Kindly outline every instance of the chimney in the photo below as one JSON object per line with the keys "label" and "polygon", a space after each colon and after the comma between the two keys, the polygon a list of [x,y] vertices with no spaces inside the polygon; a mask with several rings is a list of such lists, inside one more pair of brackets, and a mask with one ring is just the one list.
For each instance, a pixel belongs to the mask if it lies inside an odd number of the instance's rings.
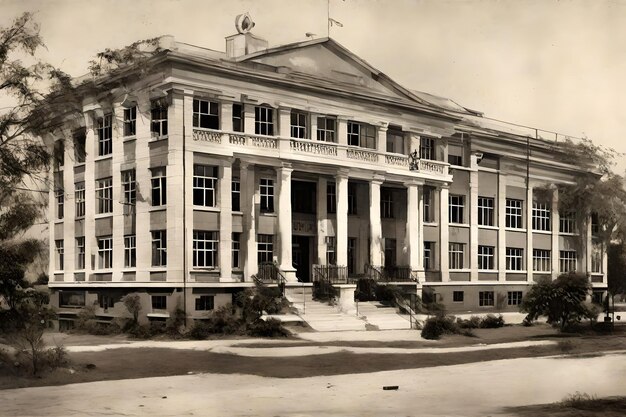
{"label": "chimney", "polygon": [[229,58],[236,58],[267,49],[269,43],[264,39],[257,37],[250,33],[255,24],[249,14],[246,13],[236,16],[235,23],[237,34],[226,37],[226,53]]}

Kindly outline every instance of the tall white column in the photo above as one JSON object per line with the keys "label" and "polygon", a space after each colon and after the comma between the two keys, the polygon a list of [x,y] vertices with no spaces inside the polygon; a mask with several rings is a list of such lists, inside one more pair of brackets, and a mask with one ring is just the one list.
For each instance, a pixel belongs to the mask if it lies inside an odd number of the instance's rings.
{"label": "tall white column", "polygon": [[280,255],[279,260],[280,268],[288,282],[297,282],[295,271],[292,261],[292,220],[291,197],[291,179],[293,170],[290,165],[284,164],[282,167],[276,168],[278,186],[278,221],[280,245]]}
{"label": "tall white column", "polygon": [[591,273],[591,261],[593,244],[592,221],[590,217],[587,226],[585,236],[585,243],[581,254],[577,254],[578,259],[577,262],[577,267],[584,272]]}
{"label": "tall white column", "polygon": [[232,194],[231,190],[232,186],[232,164],[230,160],[225,160],[220,168],[219,201],[220,212],[219,237],[219,257],[220,281],[232,281]]}
{"label": "tall white column", "polygon": [[345,171],[339,171],[336,177],[336,194],[337,200],[336,209],[336,237],[337,265],[342,266],[348,266],[348,173]]}
{"label": "tall white column", "polygon": [[50,282],[56,281],[54,273],[57,269],[57,261],[56,263],[57,256],[55,242],[55,231],[56,209],[56,200],[55,196],[56,192],[55,181],[55,174],[53,169],[50,169],[48,173],[48,220],[49,254],[48,273]]}
{"label": "tall white column", "polygon": [[527,201],[526,209],[527,207],[526,218],[527,233],[526,254],[526,260],[525,264],[527,273],[527,281],[532,283],[533,277],[533,235],[532,218],[533,196],[533,188],[531,184],[527,188],[527,193],[526,197]]}
{"label": "tall white column", "polygon": [[424,194],[424,186],[423,184],[419,186],[418,193],[418,247],[417,251],[418,255],[418,278],[420,282],[425,282],[424,259]]}
{"label": "tall white column", "polygon": [[327,219],[328,215],[327,210],[327,179],[324,177],[319,177],[317,185],[317,208],[316,212],[317,228],[317,264],[326,264],[326,236],[328,235],[327,230]]}
{"label": "tall white column", "polygon": [[124,267],[124,205],[119,203],[123,202],[123,192],[121,182],[121,165],[124,161],[124,138],[123,134],[124,107],[116,103],[113,109],[113,117],[112,140],[113,144],[112,155],[112,182],[113,186],[112,191],[113,207],[112,216],[113,214],[112,225],[113,253],[112,263],[113,267],[112,281],[121,281],[122,277],[122,270]]}
{"label": "tall white column", "polygon": [[469,208],[470,238],[469,252],[470,256],[470,280],[474,282],[478,280],[478,237],[478,171],[477,156],[473,153],[470,157],[470,166],[469,183],[470,189]]}
{"label": "tall white column", "polygon": [[419,189],[417,183],[410,183],[406,185],[407,187],[407,225],[406,230],[409,255],[409,265],[412,271],[417,271],[422,269],[421,260],[423,257],[420,246],[420,241],[423,235],[421,234],[419,220],[420,211],[419,208],[420,202]]}
{"label": "tall white column", "polygon": [[252,276],[258,272],[257,246],[256,229],[256,209],[255,205],[256,197],[256,181],[254,167],[255,166],[241,160],[240,169],[240,182],[242,187],[241,194],[241,207],[243,214],[243,227],[244,257],[244,263],[243,268],[245,281],[252,281]]}
{"label": "tall white column", "polygon": [[498,281],[506,281],[506,186],[507,180],[505,174],[500,173],[498,177],[498,195],[497,199],[498,203],[497,205],[498,225],[498,250],[497,254],[498,258]]}
{"label": "tall white column", "polygon": [[369,186],[369,198],[370,205],[369,209],[370,219],[370,265],[379,266],[383,264],[382,251],[382,227],[380,211],[380,187],[383,180],[375,178],[370,181]]}
{"label": "tall white column", "polygon": [[97,241],[95,237],[95,163],[94,159],[97,151],[97,137],[94,126],[95,122],[93,112],[87,112],[85,115],[86,137],[85,146],[86,158],[84,179],[85,185],[85,212],[84,223],[85,245],[85,281],[88,281],[94,269],[97,269]]}
{"label": "tall white column", "polygon": [[448,186],[442,186],[439,190],[440,202],[439,207],[440,211],[439,215],[440,237],[439,253],[441,278],[444,283],[450,280],[449,271],[449,216],[448,212],[449,198],[449,191]]}
{"label": "tall white column", "polygon": [[558,198],[558,188],[554,188],[552,191],[551,206],[552,219],[551,226],[552,231],[551,238],[551,277],[554,281],[558,276],[559,258],[559,232],[560,218]]}
{"label": "tall white column", "polygon": [[64,205],[63,235],[64,239],[64,281],[74,281],[74,272],[76,268],[76,262],[75,249],[76,245],[75,226],[75,197],[74,192],[75,188],[74,177],[74,142],[68,139],[71,135],[71,132],[66,132],[65,137],[64,156],[63,179]]}

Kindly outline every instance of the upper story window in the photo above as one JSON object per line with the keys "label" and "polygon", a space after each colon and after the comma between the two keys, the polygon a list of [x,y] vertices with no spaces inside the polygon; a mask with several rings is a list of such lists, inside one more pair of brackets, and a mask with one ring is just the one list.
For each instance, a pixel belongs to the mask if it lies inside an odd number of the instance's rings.
{"label": "upper story window", "polygon": [[56,254],[56,270],[64,270],[64,242],[61,238],[61,240],[55,240]]}
{"label": "upper story window", "polygon": [[577,267],[577,255],[575,250],[561,250],[559,254],[560,272],[565,273],[576,271]]}
{"label": "upper story window", "polygon": [[405,154],[405,139],[404,134],[400,128],[394,127],[390,127],[387,131],[386,142],[386,152],[400,154]]}
{"label": "upper story window", "polygon": [[478,225],[487,226],[494,226],[494,198],[488,197],[478,197]]}
{"label": "upper story window", "polygon": [[63,219],[64,217],[64,191],[62,190],[56,190],[55,192],[56,204],[56,218],[59,219]]}
{"label": "upper story window", "polygon": [[54,170],[56,171],[60,170],[60,168],[64,166],[65,145],[63,140],[57,140],[54,144],[53,161],[54,159]]}
{"label": "upper story window", "polygon": [[576,233],[576,216],[574,212],[570,211],[561,211],[559,215],[559,233],[567,233],[571,234]]}
{"label": "upper story window", "polygon": [[244,120],[243,105],[240,103],[233,103],[232,108],[232,116],[233,132],[244,132]]}
{"label": "upper story window", "polygon": [[86,136],[84,131],[76,133],[73,137],[74,145],[74,156],[76,164],[84,163],[86,159]]}
{"label": "upper story window", "polygon": [[258,263],[260,264],[269,263],[273,262],[273,235],[261,234],[257,234],[257,241]]}
{"label": "upper story window", "polygon": [[533,202],[532,211],[532,224],[533,230],[544,231],[551,231],[551,213],[549,205],[550,204],[538,202]]}
{"label": "upper story window", "polygon": [[426,223],[434,222],[435,221],[433,201],[433,190],[431,187],[425,186],[423,188],[423,221]]}
{"label": "upper story window", "polygon": [[270,213],[274,212],[274,179],[260,178],[260,187],[261,207],[260,205],[261,212]]}
{"label": "upper story window", "polygon": [[595,213],[591,213],[591,229],[592,235],[597,235],[600,231],[599,217],[597,213],[593,212]]}
{"label": "upper story window", "polygon": [[291,138],[298,138],[303,139],[307,138],[307,114],[298,111],[292,110],[290,115],[291,123]]}
{"label": "upper story window", "polygon": [[336,142],[336,119],[329,117],[317,117],[317,140],[321,141],[330,142]]}
{"label": "upper story window", "polygon": [[516,248],[506,247],[506,271],[523,271],[523,254],[524,250],[521,248]]}
{"label": "upper story window", "polygon": [[327,185],[327,213],[332,214],[332,213],[336,213],[336,183],[334,182],[328,182]]}
{"label": "upper story window", "polygon": [[428,271],[435,268],[434,256],[435,250],[435,242],[428,241],[424,241],[424,246],[423,261],[424,269]]}
{"label": "upper story window", "polygon": [[218,173],[218,168],[214,166],[210,166],[194,164],[193,169],[193,204],[198,206],[211,207],[215,207],[216,204]]}
{"label": "upper story window", "polygon": [[592,248],[591,259],[591,273],[603,273],[603,248],[602,244],[594,244]]}
{"label": "upper story window", "polygon": [[218,256],[219,238],[219,233],[215,231],[207,231],[193,230],[193,266],[203,268],[217,268],[219,260]]}
{"label": "upper story window", "polygon": [[98,145],[98,155],[101,156],[108,155],[112,153],[112,115],[108,114],[102,118],[98,119],[97,125]]}
{"label": "upper story window", "polygon": [[85,216],[85,182],[80,182],[75,184],[75,218],[81,218]]}
{"label": "upper story window", "polygon": [[113,241],[112,236],[107,236],[98,238],[98,269],[108,269],[112,268],[113,248]]}
{"label": "upper story window", "polygon": [[82,237],[77,237],[75,241],[76,249],[76,270],[84,270],[85,268],[85,240],[84,236],[80,236]]}
{"label": "upper story window", "polygon": [[459,166],[463,166],[463,160],[462,156],[458,155],[449,154],[448,157],[448,163],[451,165]]}
{"label": "upper story window", "polygon": [[357,213],[357,187],[356,183],[353,183],[349,182],[348,185],[348,214],[351,215],[356,215]]}
{"label": "upper story window", "polygon": [[543,249],[533,249],[533,271],[542,272],[551,272],[551,251]]}
{"label": "upper story window", "polygon": [[152,266],[167,266],[167,238],[165,230],[160,230],[158,231],[152,231]]}
{"label": "upper story window", "polygon": [[355,146],[363,147],[365,148],[376,149],[376,128],[373,126],[364,123],[360,123],[352,121],[348,121],[348,134],[347,132],[348,140],[348,145]]}
{"label": "upper story window", "polygon": [[255,134],[273,136],[274,134],[273,108],[257,106],[255,109]]}
{"label": "upper story window", "polygon": [[123,119],[124,123],[124,136],[136,136],[136,118],[137,106],[132,107],[124,109]]}
{"label": "upper story window", "polygon": [[435,150],[434,139],[432,138],[422,136],[420,140],[420,159],[435,160]]}
{"label": "upper story window", "polygon": [[200,99],[193,99],[193,127],[205,128],[218,130],[220,128],[219,119],[219,103]]}
{"label": "upper story window", "polygon": [[166,99],[159,99],[151,101],[151,133],[153,137],[159,139],[167,137],[168,133],[168,107]]}
{"label": "upper story window", "polygon": [[134,206],[136,202],[136,187],[135,170],[130,170],[122,171],[122,180],[123,200],[124,205],[125,203],[125,208],[130,206]]}
{"label": "upper story window", "polygon": [[231,184],[231,195],[232,211],[241,211],[241,192],[240,188],[241,186],[239,178],[233,178]]}
{"label": "upper story window", "polygon": [[506,199],[505,218],[507,228],[523,228],[522,213],[523,201],[514,199]]}
{"label": "upper story window", "polygon": [[124,267],[129,268],[136,267],[136,235],[125,235],[124,238]]}
{"label": "upper story window", "polygon": [[241,246],[241,233],[233,232],[232,235],[232,243],[231,247],[232,259],[232,268],[237,270],[241,266],[240,262]]}
{"label": "upper story window", "polygon": [[464,268],[464,254],[465,244],[461,243],[457,243],[449,242],[449,269],[456,270]]}
{"label": "upper story window", "polygon": [[461,195],[449,195],[449,223],[464,223],[464,206],[465,196]]}
{"label": "upper story window", "polygon": [[393,195],[390,189],[383,188],[381,191],[381,218],[385,218],[390,219],[394,218],[393,201]]}
{"label": "upper story window", "polygon": [[152,206],[157,206],[166,205],[167,201],[166,178],[166,167],[160,167],[151,169],[152,173],[151,183],[152,191]]}
{"label": "upper story window", "polygon": [[481,270],[490,270],[494,269],[495,264],[494,259],[494,254],[495,248],[492,246],[484,246],[480,245],[478,248],[478,268]]}
{"label": "upper story window", "polygon": [[108,178],[100,179],[96,181],[96,188],[97,210],[98,214],[108,213],[112,213],[113,209],[112,188],[112,178]]}

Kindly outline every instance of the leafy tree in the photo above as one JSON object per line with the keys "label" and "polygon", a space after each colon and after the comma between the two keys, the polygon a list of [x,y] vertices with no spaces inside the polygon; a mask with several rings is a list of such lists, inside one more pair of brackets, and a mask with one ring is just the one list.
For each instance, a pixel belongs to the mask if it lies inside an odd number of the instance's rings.
{"label": "leafy tree", "polygon": [[572,272],[560,275],[555,281],[543,280],[532,286],[524,298],[520,307],[520,311],[527,313],[526,322],[532,322],[543,316],[547,317],[547,323],[559,327],[562,332],[569,326],[579,322],[584,318],[594,319],[597,313],[584,302],[591,288],[587,275]]}
{"label": "leafy tree", "polygon": [[132,316],[132,324],[131,322],[132,327],[137,326],[140,312],[142,308],[141,303],[140,296],[136,294],[126,294],[121,300],[128,311]]}

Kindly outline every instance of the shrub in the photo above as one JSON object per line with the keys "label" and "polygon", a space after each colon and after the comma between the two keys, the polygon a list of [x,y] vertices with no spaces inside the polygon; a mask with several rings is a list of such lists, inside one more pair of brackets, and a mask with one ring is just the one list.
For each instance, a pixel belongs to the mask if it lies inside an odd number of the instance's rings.
{"label": "shrub", "polygon": [[381,302],[385,304],[392,304],[398,300],[402,300],[404,297],[404,292],[398,287],[394,285],[377,285],[375,291],[376,299]]}
{"label": "shrub", "polygon": [[181,336],[181,330],[185,325],[186,319],[186,315],[184,310],[180,308],[177,308],[174,313],[171,317],[167,319],[166,324],[165,332],[171,336]]}
{"label": "shrub", "polygon": [[209,330],[209,324],[204,321],[196,320],[192,326],[187,334],[188,337],[195,340],[202,340],[207,338],[211,333]]}
{"label": "shrub", "polygon": [[472,316],[468,319],[465,319],[457,318],[456,324],[457,324],[459,328],[464,329],[476,329],[481,327],[481,318],[477,316]]}
{"label": "shrub", "polygon": [[562,340],[557,343],[557,345],[560,351],[564,353],[568,353],[572,351],[575,347],[573,341],[569,340]]}
{"label": "shrub", "polygon": [[329,282],[321,280],[323,281],[315,281],[313,287],[312,295],[314,300],[320,301],[324,301],[333,302],[339,295],[339,290],[331,285]]}
{"label": "shrub", "polygon": [[492,314],[488,314],[487,316],[483,318],[480,322],[480,327],[483,328],[499,328],[504,326],[505,322],[503,316],[501,315],[496,316]]}
{"label": "shrub", "polygon": [[280,321],[272,318],[265,320],[257,320],[247,325],[247,334],[251,336],[262,337],[286,337],[290,335],[290,334],[282,325]]}
{"label": "shrub", "polygon": [[127,330],[127,332],[131,337],[139,339],[149,339],[153,334],[153,330],[150,325],[146,324],[137,324],[133,326],[130,326]]}
{"label": "shrub", "polygon": [[447,334],[459,334],[460,331],[453,318],[444,316],[438,316],[434,317],[428,318],[425,322],[421,332],[421,336],[426,339],[435,340],[439,339],[442,335]]}
{"label": "shrub", "polygon": [[242,321],[233,313],[231,304],[227,304],[210,313],[206,319],[196,320],[187,335],[193,339],[199,340],[204,339],[211,334],[237,334],[242,332]]}
{"label": "shrub", "polygon": [[128,311],[132,317],[132,326],[137,325],[138,321],[139,314],[142,308],[141,305],[141,301],[139,295],[135,294],[128,294],[121,298],[121,300]]}

